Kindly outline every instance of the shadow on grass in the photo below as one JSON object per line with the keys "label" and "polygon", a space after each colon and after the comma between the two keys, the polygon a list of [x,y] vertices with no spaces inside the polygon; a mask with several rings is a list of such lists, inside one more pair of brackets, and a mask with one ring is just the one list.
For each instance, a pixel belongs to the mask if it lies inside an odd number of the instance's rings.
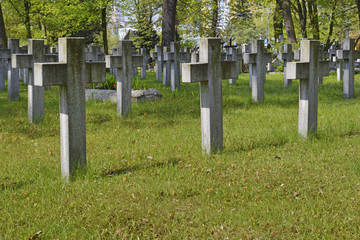
{"label": "shadow on grass", "polygon": [[20,182],[8,182],[0,183],[0,190],[4,191],[5,190],[16,190],[21,188],[25,186],[26,185],[31,184],[34,182],[32,181],[28,182],[22,181],[18,181]]}
{"label": "shadow on grass", "polygon": [[164,167],[177,165],[180,161],[179,159],[175,158],[173,158],[168,161],[156,163],[149,165],[138,165],[126,168],[120,169],[108,170],[104,170],[101,174],[102,177],[110,177],[118,175],[122,175],[131,172],[139,171],[147,169],[158,168],[162,168]]}

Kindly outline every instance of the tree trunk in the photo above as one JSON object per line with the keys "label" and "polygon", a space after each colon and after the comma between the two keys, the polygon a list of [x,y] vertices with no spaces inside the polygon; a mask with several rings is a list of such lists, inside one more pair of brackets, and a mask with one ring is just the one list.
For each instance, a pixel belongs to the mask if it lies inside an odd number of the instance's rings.
{"label": "tree trunk", "polygon": [[285,29],[287,34],[287,38],[290,43],[296,43],[296,35],[295,33],[293,21],[291,13],[290,4],[290,0],[283,0],[283,4],[282,6],[283,10],[283,14]]}
{"label": "tree trunk", "polygon": [[218,19],[219,11],[218,0],[212,0],[212,13],[211,30],[211,37],[216,37],[217,33],[217,29]]}
{"label": "tree trunk", "polygon": [[107,17],[106,8],[102,8],[101,11],[101,21],[102,35],[103,39],[104,53],[107,54],[108,54],[108,47],[107,30]]}
{"label": "tree trunk", "polygon": [[1,1],[0,4],[0,48],[7,48],[7,42],[6,31],[3,18],[3,14],[2,12]]}
{"label": "tree trunk", "polygon": [[282,2],[284,0],[276,0],[276,5],[273,18],[274,25],[273,23],[274,30],[274,34],[275,42],[278,42],[278,40],[280,37],[280,35],[283,35],[283,19]]}
{"label": "tree trunk", "polygon": [[30,16],[30,4],[29,0],[24,0],[25,17],[25,21],[24,22],[26,30],[26,35],[27,39],[31,39],[32,37],[31,33]]}
{"label": "tree trunk", "polygon": [[[359,24],[359,30],[360,28],[360,0],[355,0],[357,7],[358,12]],[[360,39],[360,34],[359,32],[359,36],[356,40],[355,46],[357,46],[358,43]]]}
{"label": "tree trunk", "polygon": [[335,17],[336,6],[336,2],[335,0],[334,5],[332,9],[330,22],[329,27],[329,31],[327,39],[325,43],[325,47],[324,50],[327,51],[330,47],[331,43],[332,45],[331,39],[331,35],[332,37],[333,32]]}
{"label": "tree trunk", "polygon": [[310,22],[310,26],[311,24],[312,30],[313,38],[319,40],[320,38],[320,34],[318,22],[318,16],[317,5],[316,0],[308,0],[308,7]]}
{"label": "tree trunk", "polygon": [[163,3],[163,9],[162,30],[162,46],[170,46],[170,42],[173,42],[175,38],[175,30],[176,10],[177,0],[164,0]]}
{"label": "tree trunk", "polygon": [[307,34],[306,21],[307,23],[307,15],[306,0],[302,0],[301,4],[300,1],[301,0],[296,0],[297,10],[296,8],[299,18],[300,26],[301,30],[302,38],[306,38],[308,37]]}

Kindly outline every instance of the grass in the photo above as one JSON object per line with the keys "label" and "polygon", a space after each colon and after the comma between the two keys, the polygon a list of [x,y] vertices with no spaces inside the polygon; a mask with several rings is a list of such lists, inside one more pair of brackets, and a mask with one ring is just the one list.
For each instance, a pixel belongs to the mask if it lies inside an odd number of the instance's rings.
{"label": "grass", "polygon": [[87,130],[87,152],[88,172],[66,185],[61,177],[60,160],[59,112],[58,87],[53,87],[45,92],[45,121],[35,126],[27,122],[27,86],[21,85],[20,101],[8,102],[6,92],[0,92],[0,239],[27,239],[41,230],[40,239],[279,239],[357,239],[360,234],[360,147],[360,83],[355,84],[355,99],[343,99],[342,94],[342,83],[336,81],[336,75],[324,78],[324,84],[319,89],[318,133],[305,141],[297,136],[298,106],[298,81],[293,81],[293,87],[283,89],[282,75],[267,75],[265,87],[265,102],[257,104],[252,103],[247,74],[240,74],[237,85],[229,86],[227,81],[223,81],[224,151],[210,156],[203,155],[201,151],[199,84],[182,84],[180,92],[173,93],[155,81],[154,73],[150,73],[144,83],[148,88],[156,88],[164,95],[161,101],[132,104],[132,112],[128,118],[118,118],[115,103],[91,101],[86,103]]}

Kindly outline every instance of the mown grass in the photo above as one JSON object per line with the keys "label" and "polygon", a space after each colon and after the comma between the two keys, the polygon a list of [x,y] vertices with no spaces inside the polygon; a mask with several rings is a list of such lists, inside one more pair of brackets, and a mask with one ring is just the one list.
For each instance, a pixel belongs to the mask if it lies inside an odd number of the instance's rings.
{"label": "mown grass", "polygon": [[27,86],[21,85],[21,99],[16,102],[8,102],[6,92],[0,92],[0,239],[26,239],[41,231],[40,239],[240,239],[355,239],[359,237],[360,203],[360,123],[360,84],[356,82],[355,99],[342,98],[342,83],[336,81],[335,75],[325,78],[319,92],[318,133],[305,141],[297,136],[298,106],[298,81],[294,81],[291,88],[283,89],[282,75],[268,75],[265,88],[265,102],[257,104],[252,103],[247,74],[240,75],[236,86],[229,86],[227,81],[223,81],[224,151],[210,156],[203,155],[201,149],[199,94],[199,84],[181,84],[181,92],[172,93],[155,81],[154,73],[150,73],[145,86],[157,88],[164,96],[161,101],[132,104],[132,112],[128,118],[118,118],[115,103],[90,101],[86,103],[87,131],[87,150],[88,170],[86,174],[66,185],[60,176],[60,152],[58,87],[53,87],[45,92],[45,121],[35,126],[27,122]]}

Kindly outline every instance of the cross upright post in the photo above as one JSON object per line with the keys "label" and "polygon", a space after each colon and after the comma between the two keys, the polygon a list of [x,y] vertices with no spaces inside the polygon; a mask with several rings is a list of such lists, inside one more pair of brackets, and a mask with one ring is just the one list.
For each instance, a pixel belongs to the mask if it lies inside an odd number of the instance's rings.
{"label": "cross upright post", "polygon": [[316,133],[317,129],[318,98],[318,77],[320,64],[318,46],[319,48],[319,40],[309,40],[305,39],[301,41],[301,51],[300,62],[288,62],[287,79],[300,79],[299,92],[299,116],[298,131],[299,135],[306,138],[309,134]]}
{"label": "cross upright post", "polygon": [[[9,61],[8,68],[8,99],[11,100],[18,100],[19,98],[19,68],[17,68],[13,66],[11,61]],[[12,55],[20,52],[19,41],[19,39],[9,38],[8,39],[8,49],[10,49]]]}
{"label": "cross upright post", "polygon": [[33,71],[35,63],[48,62],[57,62],[57,57],[52,55],[45,54],[44,40],[40,39],[28,39],[28,54],[12,54],[12,66],[19,69],[20,68],[28,69],[28,106],[28,118],[30,123],[38,123],[44,119],[44,87],[34,86],[34,75]]}
{"label": "cross upright post", "polygon": [[151,57],[154,58],[155,62],[156,74],[156,78],[157,82],[162,82],[162,78],[163,64],[163,55],[161,46],[157,46],[159,45],[155,46],[155,52],[153,52],[151,53]]}
{"label": "cross upright post", "polygon": [[191,63],[199,62],[199,53],[194,49],[191,53]]}
{"label": "cross upright post", "polygon": [[294,54],[292,50],[292,44],[284,44],[283,47],[283,51],[282,51],[278,54],[278,58],[284,62],[284,87],[286,88],[291,86],[292,85],[292,81],[291,79],[287,79],[286,75],[287,69],[287,63],[293,61],[294,59]]}
{"label": "cross upright post", "polygon": [[[181,49],[179,54],[180,54],[179,61],[180,67],[182,63],[190,63],[191,61],[191,56],[189,47],[184,47],[182,51]],[[179,73],[181,77],[182,75],[182,69],[183,68],[179,67]]]}
{"label": "cross upright post", "polygon": [[294,52],[294,60],[300,60],[301,50],[299,49],[295,49]]}
{"label": "cross upright post", "polygon": [[344,45],[343,50],[337,50],[337,56],[339,60],[343,61],[343,90],[343,94],[345,98],[354,98],[354,64],[355,60],[359,57],[359,51],[355,51],[355,43],[354,39],[350,39],[349,37],[345,37]]}
{"label": "cross upright post", "polygon": [[163,66],[163,84],[166,88],[167,87],[170,85],[170,79],[171,65],[171,61],[167,60],[165,60],[165,55],[170,52],[170,47],[165,46],[164,48],[163,46],[163,55],[164,59]]}
{"label": "cross upright post", "polygon": [[337,77],[337,81],[342,81],[343,79],[343,61],[336,56],[333,56],[333,62],[336,62],[336,67]]}
{"label": "cross upright post", "polygon": [[252,49],[251,53],[243,53],[244,64],[252,64],[251,80],[252,84],[252,98],[254,102],[263,101],[264,97],[264,84],[266,76],[266,63],[271,61],[271,57],[272,57],[271,53],[267,53],[264,44],[264,40],[252,40]]}
{"label": "cross upright post", "polygon": [[130,113],[131,109],[131,85],[133,76],[132,71],[134,67],[141,66],[142,62],[143,56],[133,56],[131,48],[132,44],[132,41],[126,40],[118,41],[117,51],[116,55],[106,55],[106,68],[116,68],[117,90],[117,111],[120,116],[126,116]]}
{"label": "cross upright post", "polygon": [[5,80],[7,72],[7,66],[8,62],[11,58],[11,52],[9,49],[5,48],[0,48],[0,91],[4,91],[5,89]]}
{"label": "cross upright post", "polygon": [[[244,44],[240,45],[242,46],[242,53],[244,56],[244,53],[249,53],[251,52],[250,48],[251,50],[251,43],[249,44]],[[249,87],[252,88],[252,82],[251,78],[252,74],[252,64],[248,64],[249,80]],[[244,63],[245,65],[245,62],[243,60],[242,58],[242,60]]]}
{"label": "cross upright post", "polygon": [[319,76],[318,74],[319,80],[319,85],[322,84],[323,84],[323,77],[328,76],[329,76],[330,70],[330,61],[326,60],[324,60],[324,55],[325,55],[324,51],[324,47],[325,46],[321,45],[319,47]]}
{"label": "cross upright post", "polygon": [[141,79],[146,79],[146,72],[147,66],[148,56],[147,49],[144,47],[143,46],[140,50],[140,54],[144,57],[143,58],[141,69]]}
{"label": "cross upright post", "polygon": [[100,46],[91,44],[87,49],[86,47],[85,54],[85,61],[92,62],[97,62],[104,61],[104,53],[101,52],[101,48]]}
{"label": "cross upright post", "polygon": [[[236,66],[236,70],[239,75],[241,71],[241,66],[240,68],[241,63],[239,63],[242,59],[242,54],[240,53],[238,53],[237,49],[234,47],[231,47],[227,48],[227,54],[226,59],[230,61],[235,61],[237,63]],[[237,77],[235,78],[229,79],[229,85],[235,85],[236,83]]]}
{"label": "cross upright post", "polygon": [[34,72],[35,86],[50,86],[59,85],[60,101],[60,126],[61,148],[61,166],[62,176],[67,180],[72,176],[74,176],[77,170],[86,169],[86,137],[85,114],[85,83],[105,82],[105,72],[106,74],[105,62],[95,62],[89,63],[85,62],[85,53],[84,49],[85,43],[85,38],[75,38],[59,38],[59,62],[55,63],[34,63]]}
{"label": "cross upright post", "polygon": [[170,45],[170,51],[168,52],[164,52],[164,62],[169,63],[170,75],[170,79],[171,91],[174,92],[177,90],[180,91],[180,75],[179,70],[180,66],[179,55],[179,43],[177,42],[171,42]]}
{"label": "cross upright post", "polygon": [[186,63],[182,64],[182,68],[183,76],[182,81],[186,83],[199,82],[200,86],[201,124],[202,148],[207,154],[221,150],[223,147],[223,130],[222,107],[222,79],[236,78],[237,74],[235,66],[236,62],[230,61],[221,62],[221,43],[219,38],[201,38],[199,41],[200,46],[199,61],[198,63]]}

